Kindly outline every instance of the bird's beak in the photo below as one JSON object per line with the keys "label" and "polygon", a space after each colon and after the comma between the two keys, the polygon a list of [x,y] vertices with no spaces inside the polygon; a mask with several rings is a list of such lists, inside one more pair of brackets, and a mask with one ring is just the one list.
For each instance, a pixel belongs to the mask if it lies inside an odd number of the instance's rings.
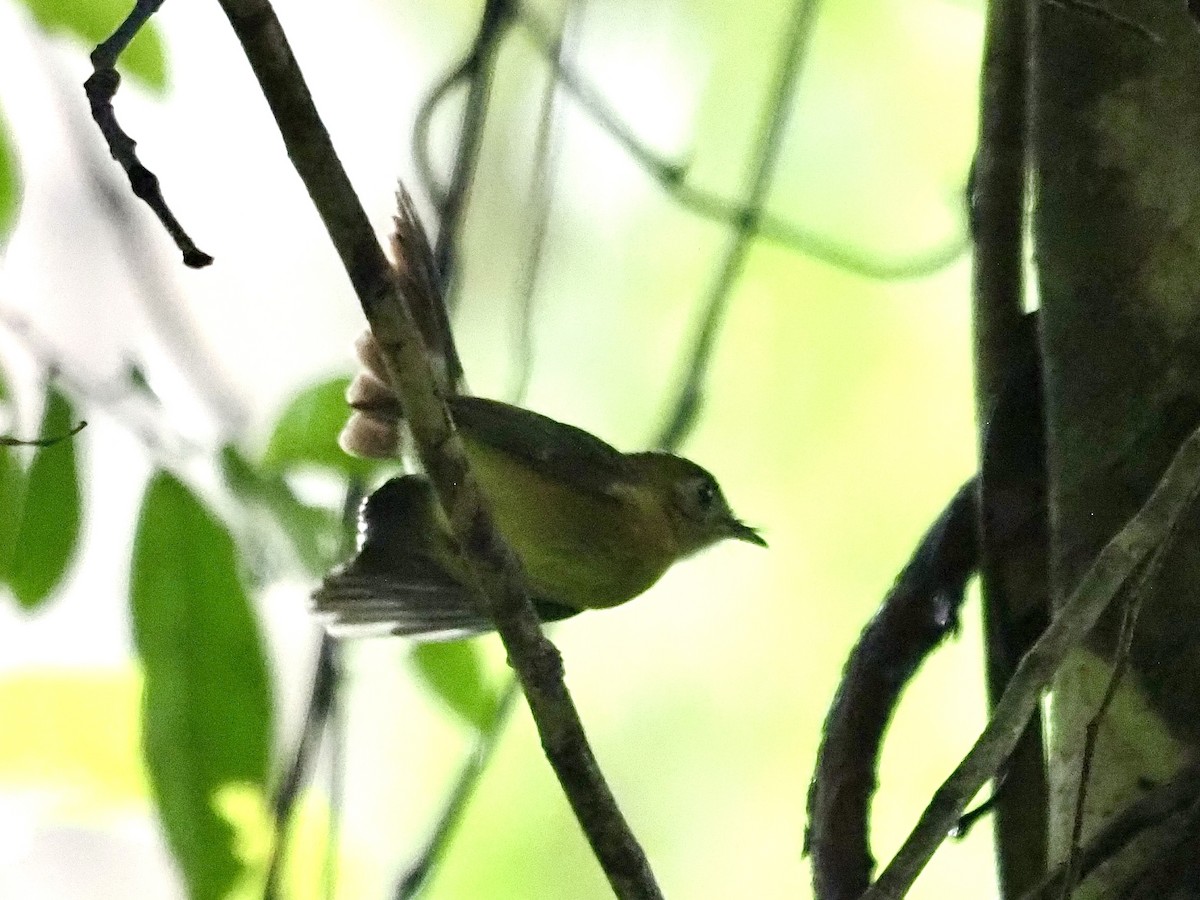
{"label": "bird's beak", "polygon": [[764,538],[758,533],[758,530],[736,519],[731,519],[729,523],[730,537],[750,543],[760,547],[766,548],[768,545]]}

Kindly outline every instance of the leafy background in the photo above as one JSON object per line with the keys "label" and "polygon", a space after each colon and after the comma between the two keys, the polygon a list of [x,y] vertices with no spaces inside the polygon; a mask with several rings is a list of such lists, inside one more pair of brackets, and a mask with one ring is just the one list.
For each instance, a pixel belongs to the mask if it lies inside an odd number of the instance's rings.
{"label": "leafy background", "polygon": [[[330,445],[360,314],[216,4],[168,4],[127,55],[118,110],[181,219],[218,263],[202,273],[184,270],[146,212],[128,199],[88,120],[81,90],[87,52],[123,15],[127,3],[0,0],[0,367],[8,433],[58,433],[82,415],[91,425],[75,442],[41,450],[0,448],[0,747],[0,895],[29,897],[252,896],[269,847],[264,798],[298,726],[316,642],[305,595],[339,546],[338,509],[346,477],[381,478],[380,470],[351,464]],[[973,468],[967,258],[918,279],[869,279],[786,248],[759,241],[730,301],[698,427],[683,450],[717,474],[737,511],[766,532],[771,550],[724,545],[674,570],[646,596],[620,610],[586,615],[557,629],[572,688],[602,763],[670,897],[808,897],[802,814],[822,717],[849,647],[930,518]],[[771,212],[875,261],[899,262],[963,242],[962,197],[973,139],[982,10],[971,2],[846,0],[822,7],[768,203]],[[530,405],[635,450],[660,430],[728,232],[679,208],[573,103],[561,102],[547,249],[536,289]],[[577,12],[574,58],[628,125],[660,154],[688,161],[689,181],[731,197],[743,192],[789,3],[592,1]],[[504,665],[494,638],[418,652],[395,640],[353,645],[344,660],[345,773],[339,896],[382,897],[421,842],[494,697]],[[480,9],[476,3],[357,0],[329,9],[282,3],[279,11],[342,157],[382,236],[387,231],[395,177],[413,180],[410,128],[425,90],[468,45]],[[517,311],[532,227],[530,163],[545,70],[528,37],[516,32],[503,47],[466,235],[459,340],[474,391],[504,397],[516,379]],[[519,707],[427,897],[604,898],[607,891]],[[961,636],[927,665],[891,730],[877,806],[876,855],[885,859],[983,722],[976,610],[967,609]],[[993,895],[987,823],[939,854],[913,894],[928,898]],[[324,779],[305,798],[287,883],[291,896],[318,896],[328,811]],[[453,147],[455,102],[435,116],[432,140],[439,161]]]}

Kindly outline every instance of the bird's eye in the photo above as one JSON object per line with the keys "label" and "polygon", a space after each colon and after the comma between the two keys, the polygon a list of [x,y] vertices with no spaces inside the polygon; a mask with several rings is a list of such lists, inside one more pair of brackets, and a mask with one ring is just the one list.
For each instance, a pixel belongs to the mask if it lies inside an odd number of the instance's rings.
{"label": "bird's eye", "polygon": [[708,509],[716,498],[717,490],[715,485],[708,481],[702,481],[697,484],[695,496],[698,504],[701,509]]}

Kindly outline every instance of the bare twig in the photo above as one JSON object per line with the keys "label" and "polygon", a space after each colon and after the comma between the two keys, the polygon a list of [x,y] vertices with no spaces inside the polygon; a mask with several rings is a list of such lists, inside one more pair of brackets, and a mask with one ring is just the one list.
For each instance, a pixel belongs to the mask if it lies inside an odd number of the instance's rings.
{"label": "bare twig", "polygon": [[52,54],[46,52],[45,41],[37,41],[35,47],[60,96],[63,120],[92,192],[110,225],[127,270],[137,284],[139,300],[146,311],[158,338],[169,351],[176,369],[187,381],[191,389],[209,405],[224,435],[237,435],[244,429],[248,416],[244,403],[189,315],[176,281],[167,276],[157,254],[152,252],[150,235],[129,195],[97,146],[88,120],[76,106],[75,89]]}
{"label": "bare twig", "polygon": [[598,90],[583,77],[571,63],[558,57],[552,30],[528,4],[519,4],[517,21],[558,77],[564,89],[643,170],[676,202],[686,209],[709,220],[744,228],[748,222],[755,236],[861,276],[881,280],[896,280],[922,277],[940,270],[962,256],[968,245],[964,236],[954,236],[943,245],[900,259],[887,259],[860,248],[843,244],[789,222],[763,209],[755,211],[747,201],[732,201],[687,182],[685,165],[665,159],[648,148],[608,105]]}
{"label": "bare twig", "polygon": [[[277,788],[273,804],[274,819],[273,824],[274,839],[264,884],[263,900],[270,900],[276,895],[278,880],[290,835],[289,826],[298,796],[320,744],[320,739],[331,719],[336,700],[338,660],[338,647],[335,639],[322,630],[313,675],[311,691],[306,706],[305,720],[288,766]],[[364,494],[364,485],[356,478],[347,483],[341,515],[343,549],[348,553],[352,548],[356,537],[358,513]],[[332,837],[327,846],[327,854],[336,853]]]}
{"label": "bare twig", "polygon": [[[500,45],[512,22],[513,11],[512,0],[486,0],[474,41],[465,58],[449,75],[436,85],[418,113],[414,134],[414,148],[439,212],[439,229],[434,251],[434,260],[443,280],[443,289],[449,297],[453,294],[459,242],[465,211],[480,153],[496,58]],[[443,192],[437,189],[428,158],[428,132],[433,110],[452,88],[463,81],[467,82],[467,94],[449,187]]]}
{"label": "bare twig", "polygon": [[147,204],[159,219],[181,252],[185,265],[195,269],[211,265],[213,258],[198,248],[171,211],[163,198],[157,177],[141,163],[136,154],[136,142],[119,125],[112,102],[119,87],[120,77],[115,68],[118,58],[141,28],[162,5],[163,0],[136,0],[133,10],[110,37],[95,48],[90,57],[94,70],[84,85],[93,116],[114,158],[126,172],[133,193]]}
{"label": "bare twig", "polygon": [[869,848],[869,817],[883,735],[905,686],[931,651],[956,626],[967,583],[977,564],[976,484],[974,478],[963,485],[919,543],[918,547],[849,657],[836,695],[825,722],[817,764],[809,792],[806,849],[811,856],[815,896],[820,900],[854,900],[867,888],[874,865]]}
{"label": "bare twig", "polygon": [[62,352],[21,315],[0,303],[0,325],[14,335],[43,370],[52,372],[72,395],[108,412],[152,453],[164,468],[178,466],[182,461],[204,455],[203,449],[166,425],[162,415],[150,415],[149,410],[131,405],[125,401],[134,400],[155,404],[153,411],[162,412],[156,398],[138,382],[136,366],[127,366],[121,374],[103,382],[75,369]]}
{"label": "bare twig", "polygon": [[[332,900],[336,897],[340,858],[340,836],[345,796],[347,711],[343,696],[335,689],[331,695],[328,715],[330,736],[329,747],[329,773],[328,792],[330,812],[322,874],[323,900]],[[334,653],[329,676],[335,687],[343,683],[343,677],[340,671],[341,653]]]}
{"label": "bare twig", "polygon": [[672,407],[671,417],[655,443],[660,447],[681,445],[694,426],[702,404],[702,395],[712,353],[733,289],[741,274],[758,229],[764,205],[778,159],[797,84],[801,73],[820,6],[820,0],[797,0],[792,8],[791,24],[780,51],[780,61],[756,150],[755,159],[746,194],[745,214],[737,223],[718,274],[708,292],[700,325],[689,353],[686,374]]}
{"label": "bare twig", "polygon": [[270,900],[278,895],[278,881],[288,842],[290,820],[301,788],[307,776],[311,760],[328,719],[335,689],[333,658],[337,651],[336,641],[326,634],[322,636],[314,669],[312,688],[306,709],[306,716],[288,767],[277,788],[272,806],[274,815],[274,838],[268,864],[263,893],[264,900]]}
{"label": "bare twig", "polygon": [[69,439],[80,433],[87,425],[87,421],[81,421],[65,433],[53,436],[30,439],[21,439],[0,435],[0,446],[28,446],[44,448],[53,446],[61,442]]}
{"label": "bare twig", "polygon": [[[525,587],[519,562],[497,533],[479,487],[468,466],[463,445],[434,386],[434,374],[402,292],[406,283],[389,264],[331,143],[280,24],[268,0],[221,0],[222,6],[243,47],[279,127],[290,158],[306,186],[347,271],[374,334],[385,357],[393,387],[403,403],[417,450],[466,560],[472,585],[485,601],[527,697],[544,750],[615,893],[621,898],[656,898],[661,896],[644,854],[630,830],[599,769],[564,681],[561,654],[544,636]],[[423,244],[419,223],[412,222],[407,251],[418,254]],[[398,259],[401,270],[412,263]]]}
{"label": "bare twig", "polygon": [[896,900],[903,897],[970,801],[1010,755],[1052,678],[1069,652],[1083,640],[1135,570],[1164,541],[1180,517],[1191,507],[1200,488],[1200,429],[1195,430],[1182,443],[1146,503],[1104,547],[1031,650],[1025,655],[977,742],[935,794],[913,830],[880,877],[863,896],[864,900]]}
{"label": "bare twig", "polygon": [[488,726],[478,736],[474,747],[455,781],[436,824],[427,843],[398,881],[394,896],[396,900],[413,900],[427,885],[455,833],[467,806],[472,798],[483,772],[488,764],[511,713],[516,695],[516,680],[510,679],[500,695]]}
{"label": "bare twig", "polygon": [[1061,900],[1069,900],[1079,878],[1082,855],[1082,836],[1085,806],[1100,728],[1130,664],[1132,644],[1141,608],[1156,589],[1159,577],[1168,552],[1175,544],[1179,534],[1177,522],[1143,568],[1141,575],[1125,602],[1114,655],[1114,663],[1104,694],[1096,711],[1086,727],[1084,740],[1069,854],[1067,861],[1067,874],[1063,884]]}
{"label": "bare twig", "polygon": [[[533,155],[529,207],[531,211],[532,227],[527,260],[521,271],[514,357],[516,362],[514,385],[510,393],[513,402],[519,405],[527,393],[533,370],[534,347],[533,342],[534,315],[538,280],[541,270],[551,211],[556,162],[556,102],[559,86],[557,75],[552,68],[544,86]],[[581,19],[583,0],[567,0],[556,44],[556,59],[563,60],[569,53],[566,37],[571,27]]]}

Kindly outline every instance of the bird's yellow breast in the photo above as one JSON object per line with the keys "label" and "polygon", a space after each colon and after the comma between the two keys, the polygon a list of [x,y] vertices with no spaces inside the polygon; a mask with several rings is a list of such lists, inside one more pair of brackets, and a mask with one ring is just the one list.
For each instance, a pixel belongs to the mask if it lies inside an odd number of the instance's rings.
{"label": "bird's yellow breast", "polygon": [[650,587],[674,561],[677,553],[664,504],[652,490],[619,489],[606,496],[572,485],[566,480],[545,477],[525,461],[465,437],[471,464],[489,500],[499,528],[523,562],[534,594],[576,608],[610,607],[634,598]]}

